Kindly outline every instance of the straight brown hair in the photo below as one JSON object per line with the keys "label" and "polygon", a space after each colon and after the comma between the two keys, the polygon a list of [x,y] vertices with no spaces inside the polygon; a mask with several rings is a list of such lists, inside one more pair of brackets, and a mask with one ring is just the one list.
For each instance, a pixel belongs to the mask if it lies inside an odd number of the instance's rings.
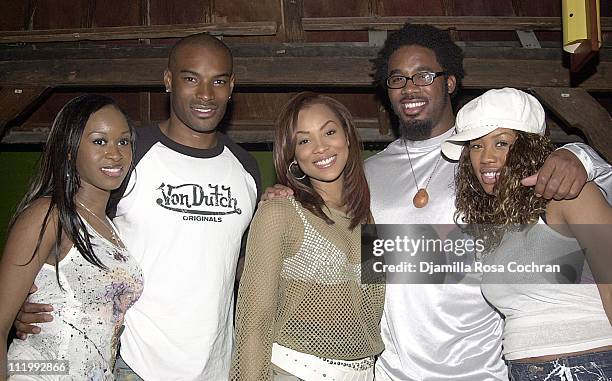
{"label": "straight brown hair", "polygon": [[283,107],[277,120],[273,152],[273,156],[278,184],[279,183],[293,189],[295,199],[307,209],[330,224],[334,223],[323,211],[324,202],[322,198],[312,187],[310,180],[307,176],[300,180],[289,171],[290,164],[294,160],[296,144],[296,125],[300,111],[315,104],[320,104],[326,106],[338,117],[349,143],[349,152],[347,162],[343,172],[344,180],[342,192],[342,200],[351,219],[350,228],[352,229],[362,223],[371,222],[370,201],[370,195],[361,156],[362,145],[353,123],[351,114],[343,104],[330,97],[310,92],[303,92],[296,95]]}

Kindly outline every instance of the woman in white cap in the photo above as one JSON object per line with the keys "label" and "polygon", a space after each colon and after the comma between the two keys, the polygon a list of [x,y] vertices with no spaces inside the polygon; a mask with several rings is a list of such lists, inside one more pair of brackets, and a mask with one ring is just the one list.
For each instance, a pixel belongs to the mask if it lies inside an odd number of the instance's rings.
{"label": "woman in white cap", "polygon": [[504,88],[487,92],[465,105],[458,113],[456,123],[457,133],[442,144],[443,155],[459,161],[456,178],[456,222],[467,225],[467,230],[484,241],[482,292],[486,298],[504,315],[503,354],[509,365],[512,380],[610,380],[612,376],[612,287],[610,262],[612,211],[597,186],[588,182],[578,197],[572,200],[549,201],[535,195],[533,189],[521,185],[520,180],[538,169],[555,147],[545,135],[544,109],[534,97],[516,89]]}

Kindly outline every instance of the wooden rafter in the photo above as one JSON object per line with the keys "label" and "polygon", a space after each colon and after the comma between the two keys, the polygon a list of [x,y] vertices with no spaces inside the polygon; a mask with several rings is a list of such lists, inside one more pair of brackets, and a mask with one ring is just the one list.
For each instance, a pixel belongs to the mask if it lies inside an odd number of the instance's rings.
{"label": "wooden rafter", "polygon": [[304,4],[303,0],[281,0],[282,10],[282,17],[285,35],[285,40],[289,42],[301,42],[305,40],[304,31],[302,27],[302,20],[304,12]]}
{"label": "wooden rafter", "polygon": [[[151,119],[151,96],[150,92],[147,91],[139,93],[139,102],[140,120],[145,123],[149,123]],[[150,5],[150,0],[139,0],[139,13],[140,25],[145,26],[150,26],[151,22]],[[145,45],[149,46],[151,43],[151,39],[143,39],[139,41]]]}
{"label": "wooden rafter", "polygon": [[81,20],[81,23],[80,27],[83,28],[87,29],[91,28],[94,24],[95,12],[96,4],[96,0],[87,0],[86,3],[86,11]]}
{"label": "wooden rafter", "polygon": [[24,29],[27,30],[31,30],[33,29],[34,19],[38,4],[38,0],[27,0],[27,2],[24,23]]}
{"label": "wooden rafter", "polygon": [[95,41],[153,38],[177,38],[200,32],[205,32],[215,35],[240,36],[259,35],[275,35],[277,30],[276,22],[269,22],[240,22],[232,23],[163,25],[115,27],[86,28],[21,31],[4,31],[0,33],[0,43],[20,43],[53,42],[80,41],[90,40]]}
{"label": "wooden rafter", "polygon": [[[444,15],[447,17],[452,17],[453,15],[453,10],[455,7],[454,0],[442,0],[442,6],[444,11]],[[449,33],[453,41],[457,41],[459,38],[459,34],[457,30],[455,29],[451,29]]]}
{"label": "wooden rafter", "polygon": [[570,127],[580,129],[587,139],[589,144],[601,153],[607,161],[612,163],[612,140],[610,136],[612,132],[612,119],[608,111],[604,108],[587,92],[583,89],[569,88],[538,88],[536,87],[531,89],[535,96],[548,108],[567,125]]}
{"label": "wooden rafter", "polygon": [[16,118],[21,114],[44,93],[49,89],[45,87],[2,87],[0,90],[0,99],[2,99],[2,106],[0,109],[0,137],[4,136],[7,123],[8,123]]}
{"label": "wooden rafter", "polygon": [[[118,47],[114,49],[90,49],[94,58],[89,57],[81,50],[70,50],[52,49],[48,53],[28,51],[21,56],[14,51],[3,55],[0,50],[0,86],[12,85],[17,86],[35,85],[56,87],[61,86],[129,86],[134,87],[161,86],[162,73],[167,63],[167,49],[152,49]],[[308,44],[259,44],[255,46],[232,47],[234,54],[234,68],[238,86],[311,86],[372,87],[372,61],[378,49],[370,47],[338,44],[332,45]],[[466,46],[464,64],[467,75],[463,82],[464,87],[482,89],[509,86],[520,88],[539,87],[570,87],[569,69],[564,67],[560,49],[471,48]],[[586,90],[612,91],[612,60],[608,51],[601,51],[598,70],[578,86]]]}
{"label": "wooden rafter", "polygon": [[[302,18],[303,30],[312,31],[364,30],[398,30],[407,22],[418,24],[428,24],[443,29],[466,31],[509,30],[531,30],[560,31],[562,27],[561,17],[504,17],[482,16],[405,16],[401,17],[334,17],[312,18]],[[612,31],[612,17],[602,17],[602,31]]]}

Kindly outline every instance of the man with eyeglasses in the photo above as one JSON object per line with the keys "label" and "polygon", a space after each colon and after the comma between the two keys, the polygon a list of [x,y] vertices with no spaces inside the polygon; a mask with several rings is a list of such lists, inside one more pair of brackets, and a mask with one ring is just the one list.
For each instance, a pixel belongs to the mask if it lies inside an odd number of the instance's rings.
{"label": "man with eyeglasses", "polygon": [[[431,26],[406,24],[402,29],[388,37],[376,60],[376,80],[386,88],[390,103],[399,120],[401,137],[379,153],[366,161],[366,172],[371,192],[372,213],[377,224],[453,224],[455,211],[453,185],[456,163],[444,159],[440,152],[441,143],[454,133],[455,118],[450,101],[464,75],[462,50],[443,32]],[[466,283],[445,284],[387,284],[385,308],[381,326],[385,349],[376,363],[376,380],[436,380],[445,379],[473,381],[508,379],[506,367],[501,357],[502,320],[481,295],[479,282]],[[579,193],[587,178],[587,173],[576,156],[566,149],[560,149],[549,157],[537,176],[536,193],[546,198],[573,198]],[[587,146],[565,147],[576,152],[590,171],[589,176],[610,183],[612,176],[608,165]],[[532,176],[523,185],[533,185],[536,177]]]}

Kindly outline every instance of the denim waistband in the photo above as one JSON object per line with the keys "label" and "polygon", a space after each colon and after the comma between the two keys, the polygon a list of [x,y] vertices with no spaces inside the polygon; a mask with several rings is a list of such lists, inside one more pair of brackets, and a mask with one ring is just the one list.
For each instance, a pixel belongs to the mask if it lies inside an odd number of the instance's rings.
{"label": "denim waistband", "polygon": [[555,360],[540,362],[528,362],[508,361],[509,369],[511,376],[511,380],[573,380],[580,380],[588,374],[590,378],[586,378],[589,380],[609,380],[612,376],[612,351],[603,351],[599,352],[588,353],[572,356],[561,357]]}

